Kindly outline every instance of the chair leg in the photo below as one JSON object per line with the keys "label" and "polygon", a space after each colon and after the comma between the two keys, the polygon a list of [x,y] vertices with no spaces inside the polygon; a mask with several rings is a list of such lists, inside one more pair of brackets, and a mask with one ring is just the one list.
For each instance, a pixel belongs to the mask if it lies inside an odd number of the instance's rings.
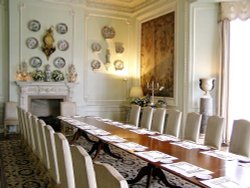
{"label": "chair leg", "polygon": [[6,124],[4,124],[4,131],[3,129],[4,133],[4,138],[7,134],[8,129],[6,128],[8,128]]}

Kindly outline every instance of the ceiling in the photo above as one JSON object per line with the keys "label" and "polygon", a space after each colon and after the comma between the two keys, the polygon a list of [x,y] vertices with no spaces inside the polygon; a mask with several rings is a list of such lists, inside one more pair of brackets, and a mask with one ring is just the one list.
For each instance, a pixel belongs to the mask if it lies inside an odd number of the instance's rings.
{"label": "ceiling", "polygon": [[150,5],[160,0],[43,0],[46,1],[61,3],[65,3],[82,4],[86,5],[88,7],[97,8],[101,8],[119,11],[130,12],[134,12],[142,8]]}

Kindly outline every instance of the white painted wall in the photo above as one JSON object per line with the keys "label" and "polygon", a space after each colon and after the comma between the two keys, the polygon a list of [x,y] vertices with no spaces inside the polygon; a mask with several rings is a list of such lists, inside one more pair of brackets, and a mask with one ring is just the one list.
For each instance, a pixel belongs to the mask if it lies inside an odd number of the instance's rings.
{"label": "white painted wall", "polygon": [[188,70],[188,87],[189,99],[190,100],[186,101],[188,107],[187,110],[190,111],[195,111],[199,112],[199,106],[200,98],[204,93],[199,87],[199,78],[214,77],[216,78],[215,85],[215,89],[211,93],[214,100],[214,113],[217,114],[216,107],[218,95],[217,93],[218,89],[217,86],[218,82],[219,62],[219,45],[218,10],[218,4],[212,3],[206,3],[196,2],[190,4],[190,22],[189,45],[189,60],[187,68]]}
{"label": "white painted wall", "polygon": [[[117,120],[122,120],[125,115],[125,109],[120,107],[128,98],[129,88],[139,82],[140,40],[140,24],[144,21],[158,16],[172,10],[176,10],[176,55],[175,64],[176,78],[175,99],[169,99],[173,108],[177,108],[181,110],[185,113],[189,111],[199,111],[199,97],[203,94],[198,85],[198,78],[208,76],[216,76],[218,70],[217,37],[217,14],[218,8],[216,3],[204,3],[197,1],[169,0],[161,0],[150,9],[146,8],[132,14],[88,8],[83,5],[74,5],[68,4],[47,2],[38,0],[11,0],[9,2],[9,33],[10,37],[9,42],[9,62],[8,59],[6,46],[8,46],[7,38],[8,33],[1,33],[0,37],[3,37],[6,41],[0,44],[0,53],[4,54],[0,56],[1,76],[1,80],[0,103],[9,99],[16,101],[18,100],[18,92],[15,82],[15,73],[20,62],[27,61],[33,56],[38,56],[42,58],[44,65],[48,63],[51,64],[53,69],[53,58],[60,56],[65,58],[67,63],[66,67],[62,70],[66,72],[68,63],[74,63],[78,74],[78,83],[75,94],[73,98],[77,102],[78,114],[85,115],[96,115]],[[65,39],[69,41],[70,46],[69,50],[65,52],[56,51],[47,62],[44,54],[38,49],[31,50],[26,47],[25,42],[26,38],[30,36],[36,37],[41,41],[46,29],[52,25],[54,26],[61,22],[66,23],[69,29],[68,33],[64,35],[60,35],[54,31],[55,40]],[[111,51],[111,62],[120,59],[124,61],[125,67],[124,71],[115,71],[113,66],[107,72],[104,67],[97,71],[92,71],[90,64],[92,60],[97,58],[101,61],[105,61],[105,50],[108,46]],[[112,25],[116,31],[116,35],[114,39],[107,41],[104,40],[101,34],[101,28],[105,25]],[[40,21],[42,27],[39,32],[32,32],[27,29],[27,22],[32,19],[36,19]],[[7,28],[6,17],[6,6],[0,2],[0,15],[1,13],[0,24],[0,28]],[[120,56],[114,52],[114,42],[123,42],[126,51]],[[90,47],[93,41],[98,42],[102,45],[103,50],[98,55],[92,52]],[[216,88],[213,93],[215,100],[217,99]],[[6,81],[8,75],[10,82]],[[7,64],[10,68],[9,72]]]}

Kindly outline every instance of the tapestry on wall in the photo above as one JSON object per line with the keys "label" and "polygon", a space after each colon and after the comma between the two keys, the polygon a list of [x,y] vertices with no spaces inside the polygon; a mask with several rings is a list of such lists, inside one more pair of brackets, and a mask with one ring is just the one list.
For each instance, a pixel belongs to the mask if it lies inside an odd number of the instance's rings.
{"label": "tapestry on wall", "polygon": [[168,97],[174,98],[174,29],[175,25],[174,21],[175,14],[173,12],[167,14],[146,22],[142,23],[141,28],[141,85],[145,94],[151,94],[151,92],[148,88],[154,80],[155,86],[159,85],[158,89],[155,92],[155,96]]}

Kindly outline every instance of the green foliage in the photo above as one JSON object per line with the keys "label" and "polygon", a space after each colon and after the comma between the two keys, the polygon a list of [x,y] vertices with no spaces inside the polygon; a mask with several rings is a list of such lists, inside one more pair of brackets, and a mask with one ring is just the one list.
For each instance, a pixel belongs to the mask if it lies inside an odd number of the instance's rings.
{"label": "green foliage", "polygon": [[59,70],[54,70],[52,73],[52,79],[55,81],[63,81],[64,79],[64,74]]}
{"label": "green foliage", "polygon": [[45,75],[44,71],[38,69],[32,72],[31,73],[31,77],[32,77],[34,81],[43,81],[45,79]]}
{"label": "green foliage", "polygon": [[139,105],[139,106],[143,107],[147,106],[147,105],[150,101],[150,96],[148,95],[146,96],[144,96],[140,98],[139,97],[137,98],[132,99],[130,103],[133,104]]}

